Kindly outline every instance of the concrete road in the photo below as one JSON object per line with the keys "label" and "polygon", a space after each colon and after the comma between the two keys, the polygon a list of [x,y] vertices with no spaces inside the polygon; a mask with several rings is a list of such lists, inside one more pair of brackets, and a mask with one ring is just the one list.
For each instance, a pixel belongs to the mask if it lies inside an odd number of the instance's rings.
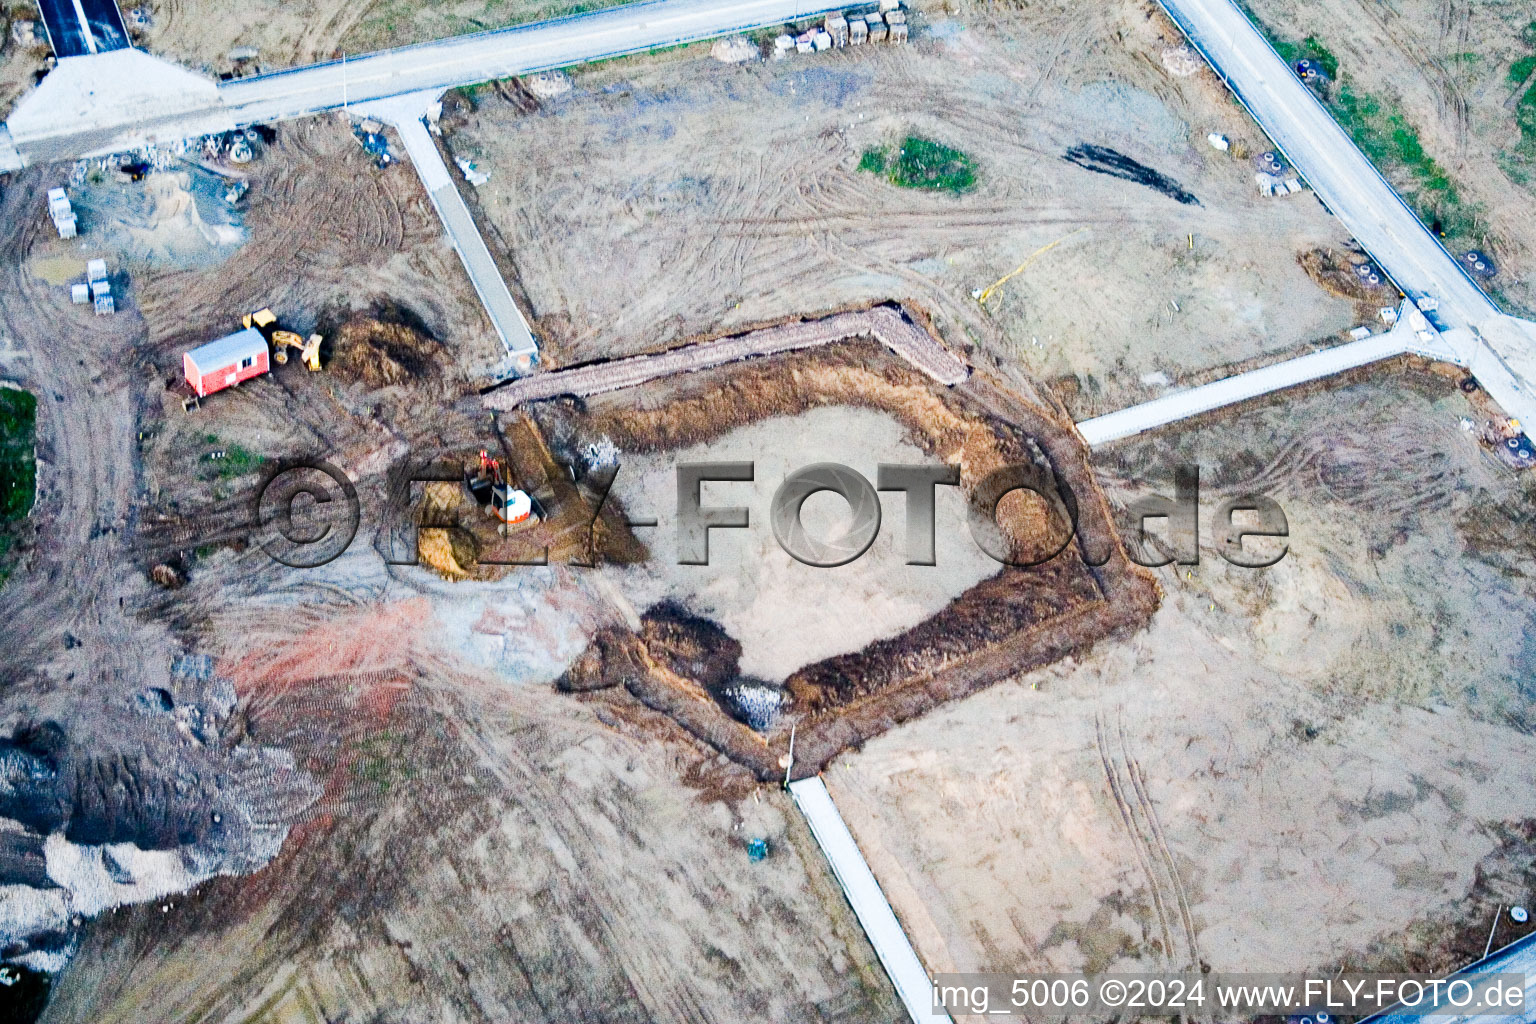
{"label": "concrete road", "polygon": [[[218,98],[204,109],[188,110],[182,90],[168,89],[161,115],[147,96],[132,119],[105,125],[52,103],[45,88],[23,100],[16,110],[32,127],[27,133],[12,129],[18,155],[7,161],[0,150],[0,171],[29,163],[69,159],[206,133],[212,125],[247,125],[297,117],[414,92],[430,92],[628,54],[782,23],[838,7],[827,0],[649,0],[603,11],[469,36],[458,37],[218,84]],[[110,78],[98,81],[91,76],[94,65],[74,63],[67,70],[98,94],[116,87]]]}
{"label": "concrete road", "polygon": [[1497,314],[1498,310],[1404,203],[1310,91],[1231,0],[1159,0],[1162,6],[1218,71],[1249,111],[1332,211],[1411,298],[1429,295],[1440,302],[1438,321],[1448,327],[1472,327]]}
{"label": "concrete road", "polygon": [[219,91],[241,125],[304,115],[352,103],[416,91],[445,89],[616,56],[780,23],[839,6],[824,0],[656,0],[573,17],[382,52],[356,58],[223,83]]}

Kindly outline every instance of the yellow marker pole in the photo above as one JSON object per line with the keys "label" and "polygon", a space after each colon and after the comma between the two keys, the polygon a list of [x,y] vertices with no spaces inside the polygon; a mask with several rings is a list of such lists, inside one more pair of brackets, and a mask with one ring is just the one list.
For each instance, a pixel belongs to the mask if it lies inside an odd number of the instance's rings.
{"label": "yellow marker pole", "polygon": [[1188,236],[1188,247],[1191,251],[1193,248],[1193,237],[1191,232]]}
{"label": "yellow marker pole", "polygon": [[987,300],[996,289],[1023,271],[1038,257],[1063,242],[1079,233],[1088,230],[1086,225],[1038,249],[1016,268],[996,281],[977,296],[978,303],[984,305]]}

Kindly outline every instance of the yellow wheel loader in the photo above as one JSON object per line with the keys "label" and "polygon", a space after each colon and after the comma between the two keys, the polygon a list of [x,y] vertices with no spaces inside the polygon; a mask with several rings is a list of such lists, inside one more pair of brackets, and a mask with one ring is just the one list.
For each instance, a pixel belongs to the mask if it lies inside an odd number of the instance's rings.
{"label": "yellow wheel loader", "polygon": [[289,348],[297,350],[308,369],[313,372],[321,370],[320,357],[320,347],[323,340],[321,335],[311,334],[307,340],[295,333],[278,328],[276,317],[268,307],[241,318],[244,328],[256,328],[273,347],[273,360],[279,364],[287,364]]}

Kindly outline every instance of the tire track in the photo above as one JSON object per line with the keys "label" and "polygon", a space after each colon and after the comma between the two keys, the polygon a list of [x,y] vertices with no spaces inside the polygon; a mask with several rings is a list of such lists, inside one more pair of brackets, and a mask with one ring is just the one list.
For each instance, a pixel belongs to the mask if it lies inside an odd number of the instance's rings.
{"label": "tire track", "polygon": [[1192,912],[1186,890],[1174,856],[1168,844],[1154,805],[1146,792],[1145,773],[1131,754],[1122,717],[1117,723],[1121,753],[1147,828],[1149,845],[1162,862],[1175,897],[1184,931],[1189,958],[1188,969],[1193,970],[1199,969],[1202,959]]}
{"label": "tire track", "polygon": [[1095,713],[1096,743],[1108,786],[1128,836],[1151,897],[1162,941],[1164,963],[1172,963],[1174,940],[1161,886],[1152,867],[1149,845],[1136,820],[1131,803],[1125,795],[1125,787],[1108,741],[1102,713]]}

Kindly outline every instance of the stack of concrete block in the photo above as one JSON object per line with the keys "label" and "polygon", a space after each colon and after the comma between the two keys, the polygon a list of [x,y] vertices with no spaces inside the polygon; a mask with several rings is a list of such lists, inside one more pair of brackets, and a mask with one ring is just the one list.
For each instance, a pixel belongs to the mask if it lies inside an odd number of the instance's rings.
{"label": "stack of concrete block", "polygon": [[115,312],[115,303],[107,273],[105,259],[93,259],[87,263],[87,282],[90,288],[91,296],[94,301],[95,311],[98,315],[108,315]]}
{"label": "stack of concrete block", "polygon": [[824,22],[824,30],[830,38],[833,46],[841,48],[849,43],[849,24],[846,18],[840,13],[835,12],[828,15]]}
{"label": "stack of concrete block", "polygon": [[869,27],[867,21],[861,17],[856,17],[849,20],[849,42],[853,45],[861,45],[868,39]]}
{"label": "stack of concrete block", "polygon": [[66,192],[63,188],[53,188],[48,191],[49,212],[60,238],[67,239],[74,238],[77,233],[77,220]]}

